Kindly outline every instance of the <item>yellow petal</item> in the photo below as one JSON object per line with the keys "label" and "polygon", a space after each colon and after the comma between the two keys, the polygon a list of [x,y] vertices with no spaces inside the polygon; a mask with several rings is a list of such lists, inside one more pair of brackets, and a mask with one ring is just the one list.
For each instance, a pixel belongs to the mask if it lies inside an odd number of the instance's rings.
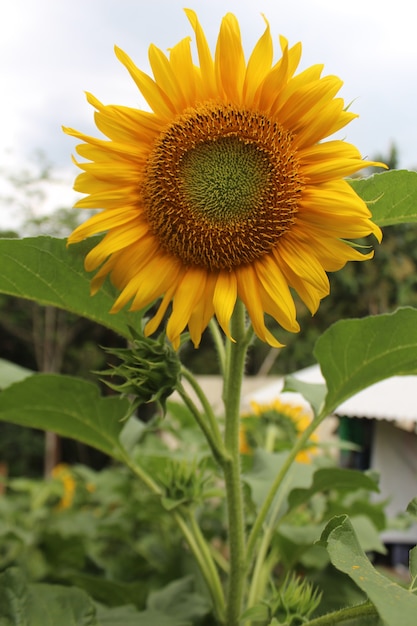
{"label": "yellow petal", "polygon": [[152,335],[157,329],[160,325],[168,307],[171,302],[177,286],[175,283],[167,291],[164,296],[156,314],[149,321],[145,326],[144,331],[145,337]]}
{"label": "yellow petal", "polygon": [[298,332],[299,326],[296,320],[296,311],[294,301],[289,289],[288,284],[273,256],[274,255],[265,255],[254,264],[257,277],[263,289],[268,296],[268,313],[272,315],[280,325],[291,332]]}
{"label": "yellow petal", "polygon": [[[161,50],[152,44],[149,49],[149,59],[156,83],[168,97],[176,112],[181,112],[185,107],[185,102],[180,85],[178,81],[179,77],[175,75],[169,60]],[[182,72],[186,73],[186,68],[183,68]]]}
{"label": "yellow petal", "polygon": [[204,290],[206,282],[206,271],[196,268],[191,268],[186,271],[176,289],[173,299],[173,309],[167,325],[167,336],[174,345],[177,345],[180,335],[188,323],[193,311],[203,296],[204,298]]}
{"label": "yellow petal", "polygon": [[237,19],[233,14],[229,13],[222,20],[221,26],[216,48],[215,59],[215,65],[217,84],[220,92],[224,91],[225,97],[235,103],[240,103],[242,98],[242,92],[246,68],[239,26]]}
{"label": "yellow petal", "polygon": [[243,88],[244,100],[247,107],[252,105],[254,96],[259,86],[268,73],[271,69],[273,57],[273,48],[269,25],[269,23],[265,20],[267,26],[262,36],[258,41],[248,61]]}
{"label": "yellow petal", "polygon": [[213,296],[217,278],[215,274],[207,274],[207,281],[203,296],[197,304],[189,319],[188,326],[190,332],[190,336],[195,348],[198,348],[201,340],[202,335],[214,313],[213,300]]}
{"label": "yellow petal", "polygon": [[170,62],[173,73],[179,78],[179,85],[182,94],[184,105],[190,107],[195,105],[196,97],[196,81],[197,75],[192,60],[190,45],[190,38],[185,38],[170,50]]}
{"label": "yellow petal", "polygon": [[213,59],[203,30],[194,11],[190,9],[185,9],[186,16],[190,22],[195,34],[202,80],[201,82],[202,94],[201,94],[204,99],[209,99],[215,97],[217,93],[214,65]]}
{"label": "yellow petal", "polygon": [[245,265],[239,267],[236,271],[238,295],[245,305],[252,322],[254,330],[260,339],[274,347],[282,347],[281,343],[277,341],[270,331],[266,327],[264,321],[264,316],[258,284],[254,270],[251,265]]}
{"label": "yellow petal", "polygon": [[138,224],[133,225],[129,223],[127,226],[122,226],[110,231],[102,240],[99,244],[92,249],[87,255],[85,261],[85,265],[86,271],[91,271],[95,269],[105,261],[108,256],[117,251],[128,246],[132,243],[138,242],[148,230],[146,226],[142,226]]}
{"label": "yellow petal", "polygon": [[220,326],[227,337],[233,341],[233,339],[230,333],[230,320],[235,306],[237,295],[237,282],[235,273],[224,271],[219,273],[216,283],[213,300],[214,310]]}
{"label": "yellow petal", "polygon": [[115,209],[110,212],[105,211],[95,215],[90,218],[84,223],[77,227],[69,237],[67,243],[72,244],[81,241],[86,238],[93,235],[107,231],[110,228],[115,228],[126,223],[137,219],[137,210],[127,210],[123,208],[121,209]]}
{"label": "yellow petal", "polygon": [[155,113],[163,118],[170,119],[175,111],[175,109],[165,92],[145,73],[137,67],[126,53],[116,46],[115,51],[116,55],[119,60],[126,68],[145,99],[151,108]]}

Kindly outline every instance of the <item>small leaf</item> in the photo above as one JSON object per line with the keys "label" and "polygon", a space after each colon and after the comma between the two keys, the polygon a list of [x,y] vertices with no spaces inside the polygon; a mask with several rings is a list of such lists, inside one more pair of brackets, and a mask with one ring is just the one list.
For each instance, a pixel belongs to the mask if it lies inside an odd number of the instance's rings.
{"label": "small leaf", "polygon": [[305,502],[309,501],[315,493],[333,490],[349,492],[361,489],[377,492],[379,491],[378,486],[369,476],[357,470],[347,469],[333,467],[329,468],[318,469],[314,474],[312,485],[306,489],[293,489],[288,498],[290,508],[294,508]]}
{"label": "small leaf", "polygon": [[352,187],[368,205],[372,213],[373,219],[380,227],[397,224],[417,221],[417,172],[404,170],[392,170],[373,175],[368,178],[348,180]]}
{"label": "small leaf", "polygon": [[406,508],[407,512],[417,518],[417,497],[415,498],[413,498]]}
{"label": "small leaf", "polygon": [[116,315],[109,312],[115,300],[115,292],[108,281],[94,297],[90,296],[90,276],[84,271],[83,262],[86,253],[98,242],[96,238],[66,248],[66,240],[49,237],[35,237],[23,239],[0,239],[0,292],[30,300],[34,300],[41,304],[55,306],[90,319],[111,329],[130,339],[129,325],[134,328],[140,327],[142,313],[134,313],[123,310]]}
{"label": "small leaf", "polygon": [[417,373],[417,310],[408,307],[399,309],[394,313],[358,319],[343,320],[335,323],[316,342],[314,354],[319,363],[328,388],[323,413],[329,414],[347,399],[374,383],[394,375],[408,375]]}
{"label": "small leaf", "polygon": [[96,448],[117,459],[121,458],[122,447],[119,441],[119,435],[123,427],[121,420],[127,414],[128,400],[117,397],[101,397],[97,386],[89,382],[73,377],[48,374],[36,374],[18,383],[13,384],[0,393],[0,420],[20,425],[54,432],[60,435],[77,440]]}
{"label": "small leaf", "polygon": [[417,578],[417,545],[410,550],[409,557],[409,567],[411,576],[415,579]]}
{"label": "small leaf", "polygon": [[310,383],[304,382],[293,376],[289,376],[285,378],[284,387],[282,391],[288,391],[300,393],[310,405],[315,415],[319,413],[323,404],[327,392],[326,385],[322,384]]}
{"label": "small leaf", "polygon": [[246,610],[241,616],[241,620],[247,620],[256,622],[261,621],[263,622],[269,618],[270,614],[269,607],[265,604],[258,604]]}
{"label": "small leaf", "polygon": [[409,626],[415,626],[417,611],[417,597],[376,571],[360,546],[350,520],[344,515],[332,519],[324,530],[320,542],[326,546],[331,560],[335,567],[349,576],[367,595],[369,599],[374,605],[386,626]]}

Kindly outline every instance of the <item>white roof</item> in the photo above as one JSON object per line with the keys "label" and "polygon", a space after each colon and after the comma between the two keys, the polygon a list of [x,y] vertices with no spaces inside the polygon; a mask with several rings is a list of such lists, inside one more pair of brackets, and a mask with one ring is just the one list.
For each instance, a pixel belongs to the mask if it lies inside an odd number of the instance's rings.
{"label": "white roof", "polygon": [[[401,422],[410,424],[417,423],[417,376],[395,376],[376,383],[355,395],[343,403],[334,411],[336,415]],[[294,376],[302,381],[314,383],[323,383],[324,379],[319,366],[316,365],[294,373]],[[252,395],[251,399],[261,402],[270,400],[281,392],[282,384],[274,383]],[[291,394],[296,401],[298,394]]]}

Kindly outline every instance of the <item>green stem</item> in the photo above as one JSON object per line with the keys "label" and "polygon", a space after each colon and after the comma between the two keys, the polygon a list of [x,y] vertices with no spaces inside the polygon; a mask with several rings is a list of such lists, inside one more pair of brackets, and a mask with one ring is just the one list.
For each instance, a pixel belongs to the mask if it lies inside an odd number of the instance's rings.
{"label": "green stem", "polygon": [[202,389],[194,376],[186,367],[182,366],[181,369],[181,373],[185,380],[187,380],[194,391],[204,411],[205,416],[209,422],[214,439],[219,449],[223,450],[223,442],[219,426],[219,421],[214,413],[211,405]]}
{"label": "green stem", "polygon": [[[197,522],[195,516],[191,511],[187,511],[190,524],[190,536],[187,540],[190,546],[190,539],[193,541],[194,553],[199,563],[210,592],[213,603],[214,611],[217,618],[220,623],[224,623],[225,615],[225,599],[220,577],[208,544],[205,539]],[[182,518],[180,517],[179,523],[182,523]]]}
{"label": "green stem", "polygon": [[157,496],[163,496],[164,492],[154,480],[139,466],[124,452],[123,455],[120,459],[140,480],[143,484],[147,486],[150,491]]}
{"label": "green stem", "polygon": [[212,318],[209,323],[209,327],[219,360],[220,369],[220,373],[224,376],[226,365],[226,356],[225,347],[222,335],[216,320]]}
{"label": "green stem", "polygon": [[[309,621],[305,622],[305,626],[333,626],[341,624],[344,622],[357,619],[368,616],[377,616],[378,614],[373,604],[369,602],[365,602],[365,603],[351,607],[349,607],[332,612]],[[358,624],[362,622],[357,621]]]}
{"label": "green stem", "polygon": [[224,464],[223,469],[225,479],[229,532],[230,570],[226,622],[227,626],[238,626],[242,607],[242,601],[245,582],[245,565],[246,561],[245,552],[245,528],[239,445],[241,389],[246,355],[249,342],[249,335],[246,331],[245,324],[245,309],[239,300],[236,305],[231,324],[232,336],[236,339],[235,343],[230,342],[227,347],[226,358],[225,384],[223,392],[225,407],[225,446],[229,456]]}
{"label": "green stem", "polygon": [[[220,622],[224,623],[225,602],[220,580],[214,561],[209,548],[197,524],[193,523],[191,529],[187,524],[182,514],[174,510],[173,517],[179,527],[199,566],[212,598],[214,611]],[[160,497],[164,495],[163,490],[153,480],[140,466],[136,465],[128,455],[124,454],[122,460],[131,470],[148,488],[151,492]]]}
{"label": "green stem", "polygon": [[[249,567],[251,563],[258,538],[261,531],[276,494],[285,478],[289,470],[290,470],[297,455],[304,447],[306,443],[312,434],[317,428],[326,416],[326,414],[319,414],[302,433],[293,447],[276,477],[259,512],[249,537],[247,548],[247,563]],[[255,580],[252,584],[256,584]]]}
{"label": "green stem", "polygon": [[186,391],[181,383],[177,386],[177,390],[184,402],[191,412],[201,430],[206,438],[212,452],[217,461],[221,466],[224,464],[227,453],[220,434],[214,433],[208,425],[209,423],[206,419],[206,415],[203,415],[198,409]]}
{"label": "green stem", "polygon": [[273,509],[271,513],[269,521],[264,530],[257,552],[248,598],[248,607],[251,607],[257,603],[264,593],[266,580],[267,580],[265,573],[267,556],[276,527],[276,520],[281,509],[283,500],[285,496],[285,490],[281,489],[277,497],[274,501]]}

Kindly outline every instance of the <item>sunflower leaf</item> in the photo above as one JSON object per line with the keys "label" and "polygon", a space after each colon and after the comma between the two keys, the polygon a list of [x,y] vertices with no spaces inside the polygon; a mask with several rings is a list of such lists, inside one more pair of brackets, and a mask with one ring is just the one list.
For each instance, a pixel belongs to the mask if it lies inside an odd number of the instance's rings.
{"label": "sunflower leaf", "polygon": [[85,255],[97,242],[96,238],[66,248],[66,240],[43,236],[23,239],[0,239],[0,293],[6,294],[36,301],[43,305],[52,305],[90,319],[105,326],[126,337],[130,337],[129,327],[140,328],[142,313],[121,311],[116,316],[109,312],[115,300],[115,294],[108,280],[94,297],[90,296],[90,276],[84,271],[83,262]]}
{"label": "sunflower leaf", "polygon": [[320,543],[326,547],[333,565],[340,571],[348,575],[368,597],[387,626],[397,626],[399,622],[399,606],[401,613],[401,626],[415,626],[417,610],[417,597],[376,571],[367,557],[360,545],[353,527],[348,517],[344,515],[331,519],[323,532]]}
{"label": "sunflower leaf", "polygon": [[0,624],[10,626],[57,626],[99,626],[96,616],[96,611],[93,601],[83,590],[72,587],[39,583],[27,584],[24,576],[18,568],[11,568],[0,574]]}
{"label": "sunflower leaf", "polygon": [[372,213],[373,221],[381,227],[397,224],[417,221],[417,172],[405,170],[392,170],[376,174],[368,178],[348,180],[350,184],[356,192],[367,204]]}
{"label": "sunflower leaf", "polygon": [[118,397],[101,397],[97,385],[74,377],[50,374],[36,374],[6,388],[0,395],[0,420],[23,426],[54,432],[62,436],[71,438],[91,446],[117,459],[122,458],[124,450],[119,438],[124,425],[121,421],[128,411],[129,401]]}
{"label": "sunflower leaf", "polygon": [[399,309],[394,313],[358,319],[341,320],[330,327],[316,342],[314,354],[320,365],[328,390],[322,413],[330,414],[347,399],[376,382],[395,375],[409,375],[417,373],[417,310],[409,307]]}

